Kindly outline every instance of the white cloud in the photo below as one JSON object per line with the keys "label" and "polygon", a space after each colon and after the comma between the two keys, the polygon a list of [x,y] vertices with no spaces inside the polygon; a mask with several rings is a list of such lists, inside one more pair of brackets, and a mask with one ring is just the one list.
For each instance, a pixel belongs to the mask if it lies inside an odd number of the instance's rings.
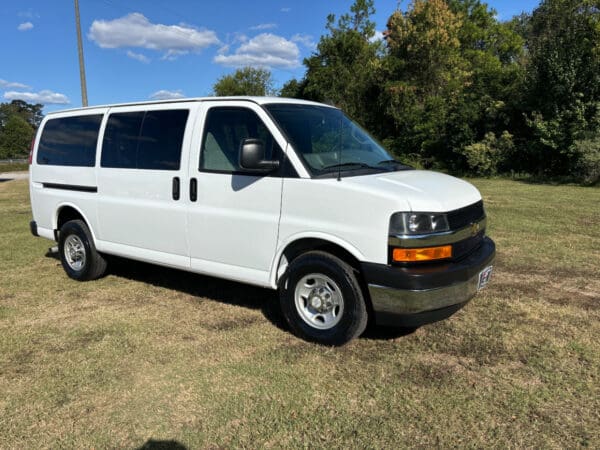
{"label": "white cloud", "polygon": [[308,48],[314,49],[316,47],[316,43],[314,41],[312,36],[311,35],[303,34],[296,34],[291,37],[291,41],[299,43]]}
{"label": "white cloud", "polygon": [[101,20],[94,20],[87,36],[102,48],[121,48],[125,47],[136,48],[142,48],[166,52],[165,59],[172,59],[177,56],[192,51],[199,51],[212,45],[221,43],[213,30],[200,30],[184,24],[176,25],[152,24],[142,13],[132,13],[120,18],[109,21]]}
{"label": "white cloud", "polygon": [[270,29],[277,28],[277,24],[273,23],[265,23],[250,27],[250,30],[265,30]]}
{"label": "white cloud", "polygon": [[0,89],[31,89],[31,87],[27,85],[21,83],[15,82],[10,82],[3,79],[0,79]]}
{"label": "white cloud", "polygon": [[40,18],[40,16],[38,13],[34,13],[32,9],[30,8],[26,11],[22,11],[18,13],[18,16],[23,18],[32,19]]}
{"label": "white cloud", "polygon": [[185,98],[185,97],[184,93],[180,90],[173,91],[165,90],[159,90],[150,95],[149,98],[152,100],[161,100],[178,99]]}
{"label": "white cloud", "polygon": [[171,49],[166,52],[161,58],[161,60],[163,60],[172,61],[176,59],[180,56],[181,56],[186,54],[190,52],[183,50],[177,50]]}
{"label": "white cloud", "polygon": [[146,56],[140,53],[137,53],[130,50],[129,50],[125,53],[128,57],[141,62],[145,63],[149,63],[150,59]]}
{"label": "white cloud", "polygon": [[17,30],[20,31],[26,31],[30,30],[35,27],[34,26],[32,23],[32,22],[27,21],[29,22],[24,22],[18,25]]}
{"label": "white cloud", "polygon": [[368,40],[371,42],[376,42],[384,39],[384,36],[382,31],[375,31],[375,34]]}
{"label": "white cloud", "polygon": [[8,100],[22,100],[29,103],[54,104],[69,104],[70,101],[66,95],[48,90],[43,90],[36,93],[34,92],[25,92],[9,91],[4,94],[4,98]]}
{"label": "white cloud", "polygon": [[273,68],[294,68],[300,66],[299,57],[300,53],[297,45],[293,42],[282,37],[268,33],[263,33],[253,38],[239,46],[233,54],[219,54],[214,59],[215,63],[230,67],[255,66]]}
{"label": "white cloud", "polygon": [[282,7],[280,11],[284,13],[287,13],[291,11],[291,8],[289,7],[284,7],[283,9]]}

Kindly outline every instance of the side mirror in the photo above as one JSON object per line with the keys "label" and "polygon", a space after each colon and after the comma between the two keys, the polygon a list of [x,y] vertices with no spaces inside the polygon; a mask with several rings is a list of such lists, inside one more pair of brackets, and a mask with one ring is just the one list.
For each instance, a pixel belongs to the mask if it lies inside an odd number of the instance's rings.
{"label": "side mirror", "polygon": [[265,160],[265,148],[263,140],[252,138],[248,138],[241,141],[239,156],[239,164],[241,168],[250,171],[267,173],[279,168],[279,161],[273,160]]}

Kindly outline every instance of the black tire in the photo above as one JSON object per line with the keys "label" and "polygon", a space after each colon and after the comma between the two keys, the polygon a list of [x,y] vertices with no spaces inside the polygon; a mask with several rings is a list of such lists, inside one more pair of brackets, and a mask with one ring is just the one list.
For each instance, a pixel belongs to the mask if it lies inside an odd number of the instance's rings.
{"label": "black tire", "polygon": [[[312,251],[299,256],[291,262],[280,283],[280,300],[282,312],[293,333],[304,339],[326,345],[343,345],[362,334],[366,328],[368,316],[366,305],[361,288],[356,276],[356,271],[344,261],[328,253],[319,251]],[[297,285],[305,279],[310,281],[313,275],[323,275],[334,282],[334,291],[340,290],[343,306],[338,318],[332,319],[333,325],[327,329],[319,329],[309,323],[310,319],[303,318],[301,310],[316,312],[308,304],[309,300],[299,299],[300,307],[296,302],[296,289],[303,289]],[[323,326],[329,326],[323,321]]]}
{"label": "black tire", "polygon": [[[72,220],[65,223],[60,229],[58,245],[60,258],[63,267],[68,276],[73,279],[80,281],[84,281],[93,280],[102,277],[106,271],[107,265],[106,261],[101,254],[98,253],[96,249],[88,227],[82,220]],[[74,257],[69,257],[66,252],[69,252],[69,246],[68,242],[79,244],[81,248],[79,254]],[[83,258],[79,255],[83,252]],[[77,267],[79,263],[82,267]],[[69,239],[70,235],[74,237]]]}

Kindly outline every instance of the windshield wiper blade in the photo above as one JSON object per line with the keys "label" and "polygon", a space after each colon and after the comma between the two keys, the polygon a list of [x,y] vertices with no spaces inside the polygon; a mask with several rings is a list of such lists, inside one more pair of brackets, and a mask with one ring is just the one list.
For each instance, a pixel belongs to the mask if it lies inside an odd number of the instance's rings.
{"label": "windshield wiper blade", "polygon": [[340,163],[327,166],[322,168],[322,170],[337,169],[345,167],[367,168],[370,169],[381,170],[381,168],[372,166],[364,163],[356,162],[348,162],[344,163]]}
{"label": "windshield wiper blade", "polygon": [[397,160],[393,159],[388,159],[390,160],[383,160],[377,163],[377,165],[383,165],[385,164],[389,165],[394,164],[398,167],[397,168],[405,170],[412,169],[412,166],[407,165]]}

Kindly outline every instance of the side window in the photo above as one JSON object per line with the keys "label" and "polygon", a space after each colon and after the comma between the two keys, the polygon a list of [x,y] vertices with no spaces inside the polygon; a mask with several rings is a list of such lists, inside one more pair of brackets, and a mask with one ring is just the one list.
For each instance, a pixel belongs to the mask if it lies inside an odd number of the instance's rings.
{"label": "side window", "polygon": [[178,170],[180,166],[182,144],[189,110],[160,110],[158,111],[116,113],[109,116],[102,147],[101,166],[112,168],[130,168],[158,170]]}
{"label": "side window", "polygon": [[140,112],[121,113],[111,114],[109,117],[106,128],[102,147],[101,164],[102,167],[116,168],[137,168],[136,158],[138,141],[140,130],[145,112]]}
{"label": "side window", "polygon": [[255,112],[247,108],[231,107],[215,107],[208,110],[202,142],[199,170],[205,171],[224,172],[230,173],[243,172],[239,165],[239,150],[241,142],[248,138],[259,138],[265,143],[265,159],[280,159],[282,152],[269,131]]}
{"label": "side window", "polygon": [[95,115],[75,116],[47,120],[41,136],[37,154],[37,163],[44,165],[57,165],[91,167],[95,165],[96,148],[100,125],[103,117],[102,113]]}
{"label": "side window", "polygon": [[144,118],[142,129],[140,135],[137,153],[137,168],[142,169],[167,170],[178,170],[180,167],[181,153],[186,123],[189,112],[188,110],[162,110],[160,111],[148,111]]}

